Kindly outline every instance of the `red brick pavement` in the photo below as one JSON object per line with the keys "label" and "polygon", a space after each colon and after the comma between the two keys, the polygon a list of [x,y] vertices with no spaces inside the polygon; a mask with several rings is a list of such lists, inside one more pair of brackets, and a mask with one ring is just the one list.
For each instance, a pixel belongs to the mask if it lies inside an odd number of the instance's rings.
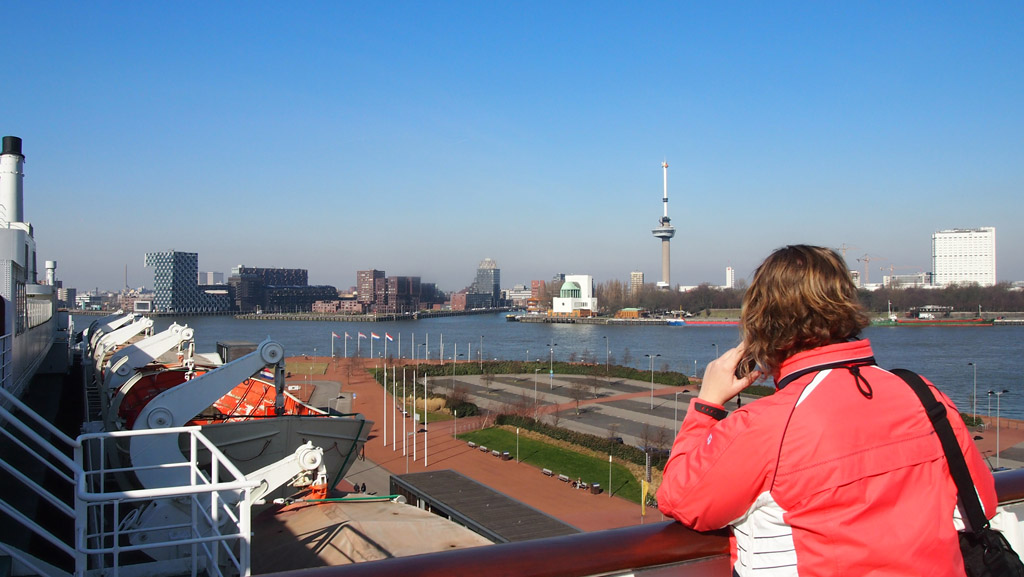
{"label": "red brick pavement", "polygon": [[[592,531],[641,524],[641,509],[638,504],[603,493],[594,495],[587,491],[573,489],[570,484],[546,476],[533,466],[513,461],[503,461],[491,455],[469,447],[467,443],[452,438],[454,420],[430,424],[426,450],[422,445],[423,435],[418,439],[417,460],[413,461],[411,443],[407,445],[408,459],[403,455],[401,441],[395,448],[392,437],[392,416],[401,416],[396,412],[388,415],[387,432],[383,423],[384,391],[363,368],[364,359],[321,359],[329,366],[323,378],[342,383],[342,391],[356,394],[352,409],[375,421],[364,450],[366,457],[394,474],[405,474],[407,463],[409,472],[451,469],[548,514],[584,531]],[[479,422],[481,418],[458,420],[459,431],[465,430]],[[662,521],[662,515],[648,507],[646,521]],[[397,422],[397,435],[401,438],[401,422]],[[413,431],[410,418],[406,423],[407,431]],[[349,379],[348,365],[352,368]]]}

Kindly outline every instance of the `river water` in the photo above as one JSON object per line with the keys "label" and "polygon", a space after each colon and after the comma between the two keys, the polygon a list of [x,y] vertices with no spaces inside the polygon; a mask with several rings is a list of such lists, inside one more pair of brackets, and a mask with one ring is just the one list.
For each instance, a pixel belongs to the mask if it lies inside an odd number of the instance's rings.
{"label": "river water", "polygon": [[[335,356],[357,355],[370,357],[372,332],[381,337],[372,341],[373,357],[384,354],[386,333],[395,340],[387,343],[387,356],[400,356],[438,359],[443,341],[445,357],[478,360],[482,343],[484,359],[554,360],[581,360],[585,355],[602,364],[608,355],[612,363],[623,364],[628,352],[632,366],[646,370],[652,366],[646,355],[655,355],[654,370],[675,370],[692,376],[702,374],[707,363],[739,341],[737,326],[632,326],[506,322],[504,313],[385,323],[358,323],[264,320],[243,320],[222,316],[155,319],[155,331],[163,330],[173,321],[193,327],[198,352],[215,351],[217,341],[261,341],[269,337],[284,345],[287,356],[308,355],[330,356],[333,344]],[[955,401],[961,411],[968,413],[977,370],[978,414],[998,413],[1007,418],[1024,419],[1024,379],[1016,364],[1024,355],[1024,326],[992,327],[868,327],[862,335],[871,340],[879,366],[887,368],[907,368],[926,376]],[[1010,391],[997,397],[985,394],[989,391]],[[361,331],[367,339],[357,339]],[[333,340],[332,332],[342,336]]]}

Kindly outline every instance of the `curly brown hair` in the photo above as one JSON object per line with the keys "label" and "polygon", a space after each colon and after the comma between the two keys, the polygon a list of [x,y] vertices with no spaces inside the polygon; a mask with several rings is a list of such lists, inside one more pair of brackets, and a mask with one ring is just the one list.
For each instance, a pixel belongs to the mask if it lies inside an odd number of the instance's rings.
{"label": "curly brown hair", "polygon": [[776,375],[783,361],[799,352],[856,338],[870,322],[858,300],[856,288],[843,259],[831,249],[806,245],[791,245],[776,250],[759,266],[744,297],[740,327],[745,356],[741,371],[745,370],[749,361],[754,361],[764,375]]}

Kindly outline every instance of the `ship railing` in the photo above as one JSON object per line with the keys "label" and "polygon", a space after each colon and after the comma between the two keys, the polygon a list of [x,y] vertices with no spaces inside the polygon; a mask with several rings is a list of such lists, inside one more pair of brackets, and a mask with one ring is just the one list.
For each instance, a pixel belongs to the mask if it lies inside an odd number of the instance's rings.
{"label": "ship railing", "polygon": [[[676,522],[664,521],[622,528],[541,539],[453,550],[339,566],[274,573],[274,577],[376,577],[388,575],[439,577],[458,574],[497,577],[584,577],[597,576],[690,577],[731,576],[728,535],[726,531],[698,533]],[[994,473],[1000,505],[1013,510],[1020,520],[1020,504],[1024,499],[1024,468]]]}
{"label": "ship railing", "polygon": [[[247,479],[196,426],[175,428],[86,434],[79,436],[75,459],[80,462],[88,455],[98,463],[106,463],[108,447],[115,451],[119,439],[161,435],[188,435],[188,462],[159,465],[159,469],[187,468],[190,473],[190,485],[173,487],[130,490],[104,490],[111,480],[143,469],[134,467],[102,467],[84,473],[78,480],[76,494],[77,518],[92,520],[91,529],[82,532],[76,548],[80,555],[90,555],[93,561],[89,571],[114,576],[118,575],[122,559],[136,551],[155,552],[157,561],[143,563],[147,568],[145,575],[190,573],[194,575],[204,572],[209,575],[250,575],[251,492],[260,482]],[[175,510],[184,512],[186,518],[181,520],[169,519],[166,524],[141,526],[133,523],[150,503],[175,501]],[[210,455],[209,464],[202,465],[200,455]],[[139,567],[133,567],[129,574],[138,575]],[[119,521],[107,523],[106,518]]]}
{"label": "ship railing", "polygon": [[13,335],[10,333],[0,336],[0,387],[4,390],[9,390],[13,384],[13,365],[14,361],[13,346]]}
{"label": "ship railing", "polygon": [[[14,521],[0,540],[0,549],[15,561],[15,575],[29,571],[41,575],[88,577],[92,576],[233,575],[250,575],[251,491],[259,483],[249,480],[195,427],[84,434],[73,440],[8,392],[0,388],[0,418],[5,424],[0,430],[6,439],[0,465],[8,474],[4,491],[0,491],[0,511]],[[185,486],[132,490],[106,489],[132,477],[136,468],[106,466],[109,449],[117,451],[118,441],[150,435],[188,436],[188,461],[166,467],[188,467],[191,483]],[[183,519],[158,526],[139,527],[135,522],[146,507],[159,501],[183,504]],[[37,537],[43,544],[30,543],[29,535]],[[154,552],[152,559],[136,552]]]}

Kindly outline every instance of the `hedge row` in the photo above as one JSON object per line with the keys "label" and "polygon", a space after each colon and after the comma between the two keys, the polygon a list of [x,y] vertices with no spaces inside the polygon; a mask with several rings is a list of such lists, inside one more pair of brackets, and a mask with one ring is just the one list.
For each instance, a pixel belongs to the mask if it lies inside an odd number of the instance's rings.
{"label": "hedge row", "polygon": [[[536,370],[546,374],[549,370],[549,363],[539,362],[509,361],[464,362],[456,363],[454,367],[450,361],[443,365],[433,364],[422,364],[417,366],[420,375],[445,377],[454,375],[513,374],[533,374]],[[651,372],[618,365],[609,365],[607,373],[604,364],[555,362],[550,364],[550,371],[559,374],[592,376],[604,378],[606,375],[613,378],[638,380],[648,382],[652,379]],[[681,373],[670,371],[654,371],[653,378],[654,383],[672,386],[685,386],[690,384],[689,378]]]}
{"label": "hedge row", "polygon": [[[503,414],[496,416],[495,425],[508,425],[530,430],[551,438],[596,451],[609,453],[616,458],[642,466],[646,466],[646,454],[641,449],[592,434],[582,433],[563,428],[551,426],[532,418]],[[667,453],[657,454],[652,452],[651,459],[651,466],[662,468],[667,460]]]}

